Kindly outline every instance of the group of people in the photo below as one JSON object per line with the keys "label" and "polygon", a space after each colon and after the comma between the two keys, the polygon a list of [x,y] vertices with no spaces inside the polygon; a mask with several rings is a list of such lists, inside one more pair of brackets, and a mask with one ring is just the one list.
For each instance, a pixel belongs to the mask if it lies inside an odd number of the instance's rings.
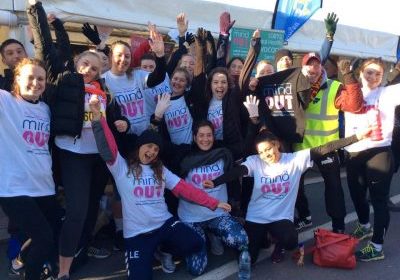
{"label": "group of people", "polygon": [[[11,269],[24,268],[24,279],[69,279],[74,256],[102,254],[91,246],[99,208],[99,202],[110,179],[114,187],[115,199],[113,213],[119,248],[126,250],[127,279],[152,279],[153,258],[159,259],[165,272],[174,273],[174,258],[185,260],[187,270],[193,275],[201,275],[207,268],[207,239],[213,254],[223,254],[222,242],[238,251],[238,279],[251,279],[251,265],[256,262],[261,248],[275,242],[271,260],[275,263],[281,262],[286,251],[298,247],[298,230],[313,224],[304,190],[304,174],[315,162],[324,180],[326,212],[332,218],[332,232],[344,233],[346,212],[340,174],[339,152],[343,147],[349,189],[359,221],[352,234],[360,240],[371,237],[367,245],[355,254],[360,261],[383,260],[383,240],[389,224],[388,197],[394,167],[391,147],[395,108],[400,102],[396,95],[399,85],[383,86],[384,64],[379,58],[371,58],[355,63],[343,59],[338,65],[329,56],[338,20],[335,14],[329,14],[325,21],[327,33],[321,53],[305,53],[300,67],[293,67],[293,54],[283,48],[276,53],[275,65],[268,61],[256,61],[261,48],[260,31],[255,30],[246,60],[238,57],[228,58],[229,32],[234,23],[226,11],[220,15],[220,33],[217,44],[209,31],[199,27],[195,35],[188,32],[188,21],[183,13],[177,16],[178,47],[166,62],[163,38],[154,25],[149,24],[149,38],[133,54],[128,43],[118,40],[107,46],[102,42],[96,29],[85,23],[83,33],[98,47],[96,51],[85,51],[73,57],[68,36],[61,21],[52,15],[46,15],[40,1],[29,0],[28,21],[32,31],[36,58],[28,58],[23,45],[13,38],[1,43],[0,52],[4,63],[9,67],[0,78],[0,124],[5,132],[0,135],[0,177],[0,205],[9,219],[10,240],[20,244],[17,250],[9,250]],[[57,200],[59,185],[65,195],[64,213]],[[367,191],[374,210],[374,225],[370,224]],[[52,40],[49,24],[55,29],[56,43]],[[342,111],[346,122],[344,135],[339,135],[343,124]],[[335,79],[339,68],[343,83]]]}

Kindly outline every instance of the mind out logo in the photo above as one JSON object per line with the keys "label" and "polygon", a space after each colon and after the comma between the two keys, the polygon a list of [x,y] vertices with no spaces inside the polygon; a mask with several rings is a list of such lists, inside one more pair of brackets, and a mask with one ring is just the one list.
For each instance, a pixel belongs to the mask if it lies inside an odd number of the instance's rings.
{"label": "mind out logo", "polygon": [[50,125],[48,121],[39,120],[33,119],[25,119],[22,126],[23,128],[23,133],[22,135],[25,141],[30,145],[32,145],[38,147],[44,147],[48,142],[48,141],[50,134]]}

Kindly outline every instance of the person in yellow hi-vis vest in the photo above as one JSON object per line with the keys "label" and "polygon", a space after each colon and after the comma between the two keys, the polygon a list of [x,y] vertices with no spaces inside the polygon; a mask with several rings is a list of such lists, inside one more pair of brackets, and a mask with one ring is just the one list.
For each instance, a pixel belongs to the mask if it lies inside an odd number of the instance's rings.
{"label": "person in yellow hi-vis vest", "polygon": [[[320,56],[316,53],[307,53],[302,60],[302,73],[307,77],[311,84],[311,101],[306,110],[305,130],[303,142],[294,144],[293,149],[297,151],[322,145],[339,138],[339,110],[351,112],[357,112],[362,109],[363,101],[361,90],[351,71],[349,65],[345,65],[340,70],[343,75],[344,85],[335,80],[327,79],[326,72],[322,68]],[[332,230],[336,232],[344,232],[344,220],[346,213],[344,195],[340,178],[340,164],[337,151],[326,155],[315,162],[325,182],[325,202],[327,214],[332,218]],[[300,181],[300,186],[296,204],[298,216],[295,222],[298,230],[312,225],[311,215],[304,189],[304,174]]]}

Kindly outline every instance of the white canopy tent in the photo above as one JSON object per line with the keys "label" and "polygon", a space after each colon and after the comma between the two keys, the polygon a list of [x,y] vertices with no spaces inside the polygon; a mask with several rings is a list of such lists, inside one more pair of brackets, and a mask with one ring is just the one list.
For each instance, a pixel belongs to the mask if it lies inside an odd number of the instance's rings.
{"label": "white canopy tent", "polygon": [[[147,0],[120,0],[116,1],[104,0],[42,0],[43,4],[47,12],[52,12],[65,21],[76,22],[84,22],[121,28],[145,30],[149,20],[154,23],[164,32],[176,26],[176,15],[181,12],[185,12],[189,20],[190,28],[204,27],[218,34],[219,15],[224,11],[230,11],[232,19],[236,20],[236,27],[270,29],[272,20],[275,1],[249,1],[253,2],[269,2],[265,4],[254,4],[256,9],[236,6],[239,0],[221,0],[212,1],[200,0],[165,0],[161,1]],[[340,20],[331,53],[339,55],[367,57],[372,56],[379,56],[388,61],[396,61],[396,53],[398,41],[398,36],[394,34],[379,32],[352,26],[343,25]],[[325,35],[325,29],[323,20],[310,20],[291,37],[286,48],[296,51],[305,52],[319,50]],[[10,25],[20,22],[24,23],[26,0],[1,0],[0,9],[4,11],[0,14],[0,24]],[[335,11],[340,18],[340,11]],[[329,1],[325,0],[324,5]],[[357,12],[353,11],[357,17]],[[14,21],[15,17],[19,20]]]}

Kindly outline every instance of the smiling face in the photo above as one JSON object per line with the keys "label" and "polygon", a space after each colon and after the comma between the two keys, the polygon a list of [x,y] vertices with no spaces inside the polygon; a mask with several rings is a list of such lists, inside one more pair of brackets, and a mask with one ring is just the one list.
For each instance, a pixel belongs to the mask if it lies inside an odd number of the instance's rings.
{"label": "smiling face", "polygon": [[183,95],[188,84],[187,77],[184,72],[180,71],[176,71],[173,75],[171,81],[171,86],[173,95],[176,96]]}
{"label": "smiling face", "polygon": [[363,87],[365,87],[371,89],[371,90],[376,88],[381,84],[383,76],[383,70],[382,66],[376,63],[373,63],[366,65],[360,73],[360,76]]}
{"label": "smiling face", "polygon": [[226,94],[228,90],[228,79],[226,75],[222,73],[216,73],[212,76],[211,85],[211,89],[213,97],[218,100],[222,100],[223,98]]}
{"label": "smiling face", "polygon": [[24,99],[32,101],[37,101],[40,97],[43,92],[44,92],[46,83],[46,72],[42,67],[35,65],[30,64],[26,64],[20,69],[19,73],[15,78],[19,89],[19,93]]}
{"label": "smiling face", "polygon": [[276,141],[265,141],[258,143],[256,148],[259,155],[262,160],[269,164],[277,163],[280,159],[279,143]]}
{"label": "smiling face", "polygon": [[102,64],[99,57],[98,58],[97,54],[88,52],[89,53],[85,54],[79,58],[76,64],[76,68],[78,73],[82,74],[85,83],[89,83],[98,79],[100,75],[101,67]]}
{"label": "smiling face", "polygon": [[196,143],[200,150],[205,151],[207,151],[211,149],[214,143],[214,137],[213,130],[208,126],[200,126],[196,134],[195,136],[194,134],[194,142]]}
{"label": "smiling face", "polygon": [[148,144],[141,145],[138,152],[139,158],[141,164],[147,165],[151,163],[155,160],[156,160],[159,153],[159,146],[153,143],[146,143]]}
{"label": "smiling face", "polygon": [[131,63],[131,53],[130,49],[126,46],[122,44],[117,44],[113,47],[112,52],[111,60],[112,60],[111,72],[116,75],[124,75],[129,68]]}

